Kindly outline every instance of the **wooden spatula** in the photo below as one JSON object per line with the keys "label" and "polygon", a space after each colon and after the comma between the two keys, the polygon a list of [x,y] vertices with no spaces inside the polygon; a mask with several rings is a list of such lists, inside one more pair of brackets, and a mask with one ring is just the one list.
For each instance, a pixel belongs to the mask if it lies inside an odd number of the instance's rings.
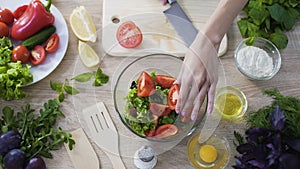
{"label": "wooden spatula", "polygon": [[72,136],[75,141],[75,145],[73,149],[74,150],[69,150],[68,146],[66,143],[65,146],[69,155],[74,166],[74,169],[100,169],[100,165],[99,160],[96,153],[95,152],[88,139],[82,128],[80,128],[76,130],[72,132],[71,131]]}

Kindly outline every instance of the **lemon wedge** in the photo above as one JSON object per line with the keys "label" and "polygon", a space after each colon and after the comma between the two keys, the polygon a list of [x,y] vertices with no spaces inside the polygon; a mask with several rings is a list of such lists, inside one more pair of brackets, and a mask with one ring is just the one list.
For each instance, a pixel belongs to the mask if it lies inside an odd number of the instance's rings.
{"label": "lemon wedge", "polygon": [[203,145],[200,149],[199,154],[200,158],[205,162],[207,163],[211,163],[215,161],[217,158],[217,151],[215,147],[211,145]]}
{"label": "lemon wedge", "polygon": [[69,20],[71,27],[72,30],[77,37],[83,41],[87,41],[96,42],[97,37],[96,30],[95,26],[91,17],[87,11],[84,6],[81,6],[74,8],[70,16]]}
{"label": "lemon wedge", "polygon": [[100,61],[99,57],[96,52],[95,52],[91,46],[84,42],[79,40],[78,45],[78,49],[80,58],[83,63],[86,67],[92,67],[97,65]]}

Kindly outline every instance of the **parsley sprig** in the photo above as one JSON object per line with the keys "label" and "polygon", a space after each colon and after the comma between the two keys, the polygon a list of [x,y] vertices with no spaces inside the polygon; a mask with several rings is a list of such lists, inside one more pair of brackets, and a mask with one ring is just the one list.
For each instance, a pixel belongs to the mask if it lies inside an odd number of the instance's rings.
{"label": "parsley sprig", "polygon": [[3,115],[0,119],[0,123],[1,133],[5,132],[9,130],[14,130],[19,131],[22,137],[21,148],[25,153],[28,160],[33,157],[42,156],[48,158],[52,158],[51,150],[57,150],[61,147],[63,143],[67,143],[70,149],[72,149],[75,142],[72,138],[72,134],[65,132],[60,128],[55,128],[56,123],[58,117],[64,117],[64,113],[59,110],[60,104],[59,99],[52,99],[45,103],[37,116],[34,109],[31,108],[30,104],[27,104],[23,107],[22,107],[20,112],[15,113],[14,109],[6,105],[2,110]]}

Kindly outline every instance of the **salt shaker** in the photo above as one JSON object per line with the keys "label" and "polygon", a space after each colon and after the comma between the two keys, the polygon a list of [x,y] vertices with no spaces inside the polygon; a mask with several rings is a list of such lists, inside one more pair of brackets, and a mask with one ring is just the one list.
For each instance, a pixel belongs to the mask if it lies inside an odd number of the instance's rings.
{"label": "salt shaker", "polygon": [[153,148],[149,146],[143,146],[135,152],[134,159],[134,164],[135,164],[137,168],[142,169],[153,169],[157,162],[157,157],[155,152]]}

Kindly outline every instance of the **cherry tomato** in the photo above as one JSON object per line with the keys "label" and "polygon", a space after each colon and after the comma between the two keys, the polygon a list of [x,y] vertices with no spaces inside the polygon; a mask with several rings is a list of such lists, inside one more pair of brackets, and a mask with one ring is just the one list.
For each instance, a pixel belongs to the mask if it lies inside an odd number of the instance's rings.
{"label": "cherry tomato", "polygon": [[117,35],[116,36],[119,43],[122,47],[127,48],[134,48],[140,45],[142,41],[143,38],[141,30],[136,26],[134,22],[130,21],[127,21],[120,25],[117,31]]}
{"label": "cherry tomato", "polygon": [[152,78],[147,72],[143,71],[138,79],[137,89],[138,89],[137,95],[141,97],[144,97],[152,95],[155,91],[155,84]]}
{"label": "cherry tomato", "polygon": [[150,103],[150,109],[153,114],[157,116],[164,116],[168,115],[171,111],[167,105],[160,104],[158,103]]}
{"label": "cherry tomato", "polygon": [[21,61],[22,63],[26,63],[28,61],[30,57],[30,53],[26,47],[21,45],[17,46],[12,50],[12,61],[14,62]]}
{"label": "cherry tomato", "polygon": [[4,22],[0,22],[0,37],[6,36],[6,38],[9,34],[9,28]]}
{"label": "cherry tomato", "polygon": [[59,34],[56,33],[52,34],[46,42],[45,45],[46,43],[45,50],[50,53],[51,53],[56,51],[59,45],[59,40],[60,40],[58,35]]}
{"label": "cherry tomato", "polygon": [[6,9],[1,9],[0,12],[0,21],[6,23],[7,25],[11,25],[14,21],[14,17],[12,12],[8,9],[4,8]]}
{"label": "cherry tomato", "polygon": [[155,133],[155,138],[161,139],[169,137],[174,135],[178,132],[178,128],[175,125],[171,124],[165,124],[163,125],[158,127]]}
{"label": "cherry tomato", "polygon": [[14,19],[15,18],[17,19],[21,17],[26,10],[28,6],[29,5],[23,5],[19,7],[13,12]]}
{"label": "cherry tomato", "polygon": [[176,79],[170,76],[162,75],[156,75],[155,79],[158,85],[162,86],[164,88],[170,88],[173,84],[175,80]]}
{"label": "cherry tomato", "polygon": [[178,84],[173,84],[170,89],[168,95],[168,105],[171,110],[175,110],[177,102],[179,95],[179,88]]}
{"label": "cherry tomato", "polygon": [[38,65],[42,63],[46,58],[46,52],[43,46],[39,45],[38,45],[36,46],[35,46],[31,52],[30,62],[34,65]]}

